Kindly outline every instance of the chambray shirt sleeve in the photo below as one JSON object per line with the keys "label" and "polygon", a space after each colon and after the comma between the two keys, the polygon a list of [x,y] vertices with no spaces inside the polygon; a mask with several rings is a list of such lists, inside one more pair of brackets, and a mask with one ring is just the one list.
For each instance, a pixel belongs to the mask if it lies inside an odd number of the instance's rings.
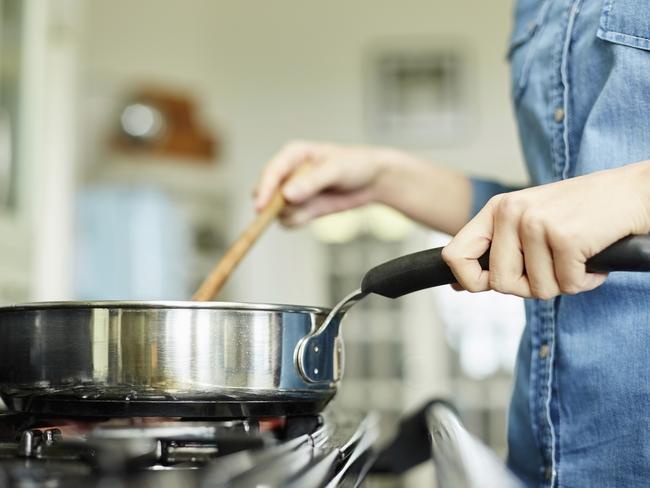
{"label": "chambray shirt sleeve", "polygon": [[500,183],[475,177],[471,177],[470,180],[472,187],[472,196],[471,219],[480,211],[490,198],[498,194],[522,189],[519,187],[512,187],[504,185]]}

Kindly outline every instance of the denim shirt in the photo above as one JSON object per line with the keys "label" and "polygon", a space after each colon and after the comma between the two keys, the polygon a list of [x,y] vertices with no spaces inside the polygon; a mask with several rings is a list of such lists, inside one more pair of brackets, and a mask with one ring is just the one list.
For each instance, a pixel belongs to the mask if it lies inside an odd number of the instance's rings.
{"label": "denim shirt", "polygon": [[[590,292],[543,301],[526,300],[527,323],[520,346],[508,423],[509,465],[528,486],[588,487],[603,486],[650,486],[650,275],[641,273],[612,273],[604,285]],[[515,10],[515,21],[510,50],[513,101],[522,146],[533,186],[650,159],[650,0],[519,0]],[[473,180],[475,212],[494,194],[506,190],[496,183]]]}

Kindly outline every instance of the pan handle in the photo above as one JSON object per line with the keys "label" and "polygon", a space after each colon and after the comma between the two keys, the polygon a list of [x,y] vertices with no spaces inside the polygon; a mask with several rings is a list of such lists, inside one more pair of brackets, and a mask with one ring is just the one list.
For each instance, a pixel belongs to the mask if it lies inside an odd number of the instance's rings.
{"label": "pan handle", "polygon": [[[443,248],[436,248],[403,256],[379,265],[367,272],[362,281],[361,289],[366,295],[371,293],[390,298],[397,298],[413,292],[442,285],[455,283],[456,279],[450,269],[443,260],[441,254]],[[642,271],[650,271],[650,235],[636,235],[623,238],[588,260],[586,265],[589,272]],[[483,269],[489,269],[489,249],[479,260]]]}
{"label": "pan handle", "polygon": [[[296,348],[296,359],[298,370],[303,378],[310,383],[319,383],[337,381],[341,370],[338,366],[342,360],[342,345],[338,334],[342,318],[353,305],[370,293],[390,298],[397,298],[416,291],[457,282],[454,275],[442,258],[442,248],[440,247],[403,256],[374,267],[364,275],[360,289],[352,293],[336,305],[318,329],[302,339]],[[650,235],[635,235],[621,239],[587,261],[587,270],[592,272],[639,271],[650,271]],[[489,269],[489,249],[479,260],[483,269]],[[332,355],[332,345],[334,345],[334,355]]]}

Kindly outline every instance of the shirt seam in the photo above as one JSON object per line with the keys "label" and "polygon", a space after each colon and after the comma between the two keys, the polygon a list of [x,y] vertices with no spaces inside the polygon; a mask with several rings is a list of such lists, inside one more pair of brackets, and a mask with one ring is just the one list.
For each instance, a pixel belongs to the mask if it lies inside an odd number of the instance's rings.
{"label": "shirt seam", "polygon": [[572,6],[568,21],[562,55],[562,62],[560,70],[562,82],[564,86],[563,100],[564,110],[563,139],[565,147],[565,163],[562,172],[562,179],[566,179],[569,175],[569,171],[571,167],[571,151],[569,137],[569,96],[571,88],[571,84],[567,67],[570,50],[573,37],[573,32],[576,19],[579,13],[582,0],[575,0]]}
{"label": "shirt seam", "polygon": [[596,34],[603,40],[635,48],[643,49],[645,50],[650,49],[650,38],[643,37],[614,30],[607,29],[600,26]]}
{"label": "shirt seam", "polygon": [[605,4],[604,4],[602,13],[603,15],[603,21],[602,26],[604,29],[609,31],[610,14],[613,8],[615,0],[606,0]]}

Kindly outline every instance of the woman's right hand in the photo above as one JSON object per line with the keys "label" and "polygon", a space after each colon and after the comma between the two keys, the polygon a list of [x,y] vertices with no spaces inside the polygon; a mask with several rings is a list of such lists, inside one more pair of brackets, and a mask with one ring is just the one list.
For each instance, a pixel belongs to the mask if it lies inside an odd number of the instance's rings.
{"label": "woman's right hand", "polygon": [[[283,224],[290,226],[302,225],[320,216],[357,207],[373,201],[378,201],[380,189],[387,174],[390,161],[395,158],[396,150],[358,146],[348,146],[325,143],[301,141],[289,143],[271,159],[265,168],[259,181],[255,193],[255,202],[258,212],[268,204],[274,192],[280,185],[284,185],[283,194],[289,205],[280,217]],[[292,174],[301,165],[307,165],[308,169]]]}
{"label": "woman's right hand", "polygon": [[[275,190],[282,185],[284,197],[289,204],[280,218],[286,226],[302,225],[320,216],[357,207],[372,202],[382,203],[429,227],[451,234],[456,232],[468,221],[471,203],[471,187],[468,177],[396,149],[360,146],[347,146],[328,143],[306,142],[294,142],[287,145],[271,159],[264,170],[255,192],[256,207],[258,212],[268,204]],[[309,166],[308,170],[293,171],[305,164]]]}

